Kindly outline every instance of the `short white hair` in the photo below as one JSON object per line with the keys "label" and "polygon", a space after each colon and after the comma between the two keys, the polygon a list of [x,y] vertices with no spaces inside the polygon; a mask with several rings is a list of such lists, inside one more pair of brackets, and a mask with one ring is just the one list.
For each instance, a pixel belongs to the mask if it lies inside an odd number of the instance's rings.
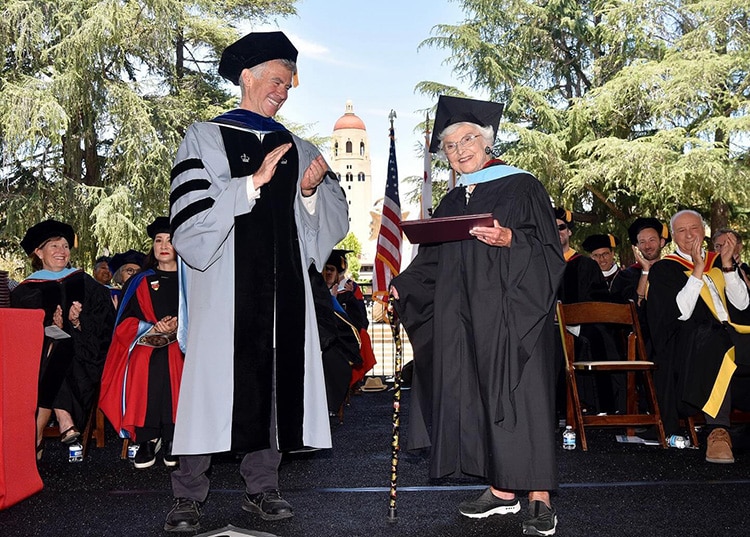
{"label": "short white hair", "polygon": [[476,128],[485,142],[485,146],[493,147],[495,136],[494,128],[491,126],[483,126],[470,122],[457,122],[448,126],[439,133],[438,138],[440,141],[439,149],[441,156],[446,157],[443,147],[443,139],[456,131],[462,126],[470,126]]}
{"label": "short white hair", "polygon": [[694,210],[686,209],[677,212],[671,217],[670,222],[670,230],[673,236],[674,234],[674,224],[677,218],[681,216],[686,214],[690,214],[697,217],[701,222],[704,228],[706,227],[706,223],[701,214]]}

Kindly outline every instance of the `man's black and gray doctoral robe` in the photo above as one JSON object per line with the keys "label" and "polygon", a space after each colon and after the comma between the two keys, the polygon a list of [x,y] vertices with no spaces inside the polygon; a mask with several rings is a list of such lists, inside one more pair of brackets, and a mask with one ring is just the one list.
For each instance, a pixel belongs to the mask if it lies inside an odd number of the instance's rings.
{"label": "man's black and gray doctoral robe", "polygon": [[517,173],[477,185],[467,204],[463,186],[448,193],[434,213],[435,217],[468,214],[492,213],[501,225],[512,229],[511,247],[492,247],[473,239],[432,245],[421,245],[417,257],[392,283],[400,295],[396,306],[413,345],[415,362],[407,446],[410,450],[431,446],[430,476],[485,476],[494,486],[510,489],[546,490],[556,488],[554,401],[554,345],[553,306],[564,265],[552,207],[544,187],[528,173]]}
{"label": "man's black and gray doctoral robe", "polygon": [[[233,449],[247,452],[268,448],[272,408],[277,418],[276,447],[282,451],[307,447],[324,448],[332,446],[318,331],[308,270],[313,262],[319,271],[335,245],[348,231],[348,211],[345,195],[332,173],[317,187],[312,213],[303,201],[299,187],[304,172],[319,152],[314,146],[283,129],[272,120],[238,110],[234,116],[251,116],[273,126],[258,132],[231,120],[191,124],[178,152],[172,175],[170,202],[174,247],[186,265],[187,319],[181,314],[180,323],[187,322],[186,355],[176,420],[173,452],[181,455],[214,453]],[[268,152],[286,142],[294,144],[280,160],[273,179],[261,188],[259,197],[248,200],[248,183]]]}

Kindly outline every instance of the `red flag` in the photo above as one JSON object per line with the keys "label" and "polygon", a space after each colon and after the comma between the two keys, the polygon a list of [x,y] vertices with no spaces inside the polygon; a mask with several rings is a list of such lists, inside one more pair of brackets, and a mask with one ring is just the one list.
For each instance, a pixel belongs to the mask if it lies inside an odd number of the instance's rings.
{"label": "red flag", "polygon": [[382,211],[382,215],[375,256],[373,280],[373,299],[387,304],[391,279],[399,274],[401,261],[401,254],[402,234],[400,226],[401,220],[401,211],[398,188],[398,176],[395,149],[395,137],[393,123],[391,119],[390,136],[390,146],[388,172]]}

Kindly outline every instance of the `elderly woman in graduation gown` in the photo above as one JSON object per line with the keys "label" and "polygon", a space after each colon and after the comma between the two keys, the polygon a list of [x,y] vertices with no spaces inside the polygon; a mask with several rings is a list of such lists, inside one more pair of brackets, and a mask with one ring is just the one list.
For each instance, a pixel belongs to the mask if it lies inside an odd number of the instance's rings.
{"label": "elderly woman in graduation gown", "polygon": [[70,250],[75,244],[75,233],[70,225],[54,220],[46,220],[30,228],[21,242],[22,249],[32,258],[32,267],[36,270],[13,290],[11,297],[13,307],[45,310],[45,342],[41,359],[38,398],[37,425],[37,453],[41,456],[42,432],[54,413],[61,432],[61,442],[68,444],[78,441],[95,400],[114,320],[114,313],[108,290],[81,269],[70,268]]}
{"label": "elderly woman in graduation gown", "polygon": [[548,492],[556,487],[554,400],[554,300],[565,267],[553,211],[547,191],[532,175],[494,158],[492,148],[502,109],[501,104],[440,96],[430,151],[442,150],[461,179],[439,204],[433,217],[492,213],[494,227],[474,227],[472,239],[419,246],[419,253],[405,271],[391,282],[396,307],[414,347],[415,365],[412,404],[407,442],[408,449],[431,447],[430,477],[481,476],[492,485],[477,498],[460,503],[459,512],[473,518],[520,511],[516,490],[529,491],[531,518],[523,522],[525,535],[553,535],[557,520]]}
{"label": "elderly woman in graduation gown", "polygon": [[176,252],[171,243],[169,217],[157,217],[147,228],[147,233],[154,243],[144,262],[144,271],[132,276],[126,283],[117,317],[114,334],[103,373],[100,407],[120,435],[138,443],[134,464],[137,469],[153,466],[158,451],[163,448],[163,462],[167,467],[177,466],[177,459],[171,452],[180,381],[184,362],[184,356],[176,339],[178,304],[179,300]]}

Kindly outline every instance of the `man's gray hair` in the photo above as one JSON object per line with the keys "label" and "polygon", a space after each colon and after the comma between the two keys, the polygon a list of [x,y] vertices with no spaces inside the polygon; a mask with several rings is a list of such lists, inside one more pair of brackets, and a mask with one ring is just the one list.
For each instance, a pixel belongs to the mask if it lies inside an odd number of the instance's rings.
{"label": "man's gray hair", "polygon": [[[296,62],[288,59],[274,59],[259,64],[249,68],[247,68],[255,79],[260,79],[270,62],[277,61],[290,70],[293,76],[297,74]],[[239,78],[239,83],[241,94],[244,97],[245,87],[241,74]]]}
{"label": "man's gray hair", "polygon": [[743,239],[738,232],[730,228],[721,228],[715,232],[712,236],[712,242],[714,242],[721,236],[725,234],[732,234],[736,239],[739,245],[743,243]]}
{"label": "man's gray hair", "polygon": [[276,59],[274,60],[270,60],[254,66],[249,68],[254,77],[257,79],[261,78],[262,74],[267,67],[269,62],[277,61],[281,63],[291,71],[293,75],[297,74],[296,62],[288,59]]}

